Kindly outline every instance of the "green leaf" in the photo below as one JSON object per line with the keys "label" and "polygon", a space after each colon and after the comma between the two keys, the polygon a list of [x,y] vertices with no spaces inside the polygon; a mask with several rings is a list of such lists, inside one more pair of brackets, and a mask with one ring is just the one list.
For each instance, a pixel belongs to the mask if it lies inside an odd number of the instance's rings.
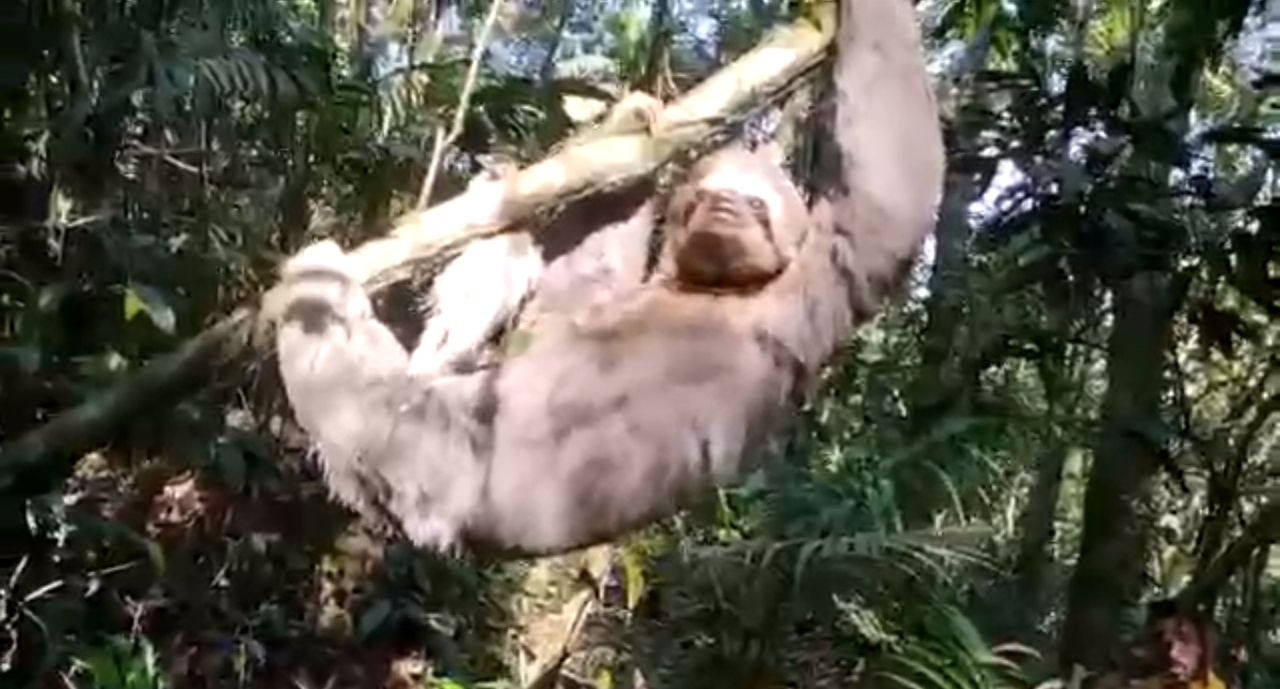
{"label": "green leaf", "polygon": [[383,625],[393,612],[391,602],[385,598],[380,598],[361,615],[357,629],[358,637],[362,639],[368,639],[379,627]]}
{"label": "green leaf", "polygon": [[154,288],[140,283],[132,283],[126,288],[123,306],[125,321],[131,321],[140,313],[144,313],[155,326],[165,333],[171,335],[175,333],[176,319],[175,313],[161,293]]}
{"label": "green leaf", "polygon": [[628,610],[632,610],[642,597],[646,585],[646,581],[643,564],[637,554],[630,550],[625,550],[622,557],[624,575],[626,606]]}
{"label": "green leaf", "polygon": [[54,313],[60,306],[62,302],[71,290],[71,284],[64,282],[53,283],[40,289],[37,300],[37,306],[40,311],[46,313]]}
{"label": "green leaf", "polygon": [[233,490],[239,492],[245,487],[247,472],[247,462],[242,448],[233,443],[224,441],[216,444],[214,451],[214,458],[215,464],[221,476]]}
{"label": "green leaf", "polygon": [[36,347],[16,345],[0,345],[0,361],[6,360],[11,361],[22,373],[30,375],[39,370],[42,359],[42,354],[40,349]]}

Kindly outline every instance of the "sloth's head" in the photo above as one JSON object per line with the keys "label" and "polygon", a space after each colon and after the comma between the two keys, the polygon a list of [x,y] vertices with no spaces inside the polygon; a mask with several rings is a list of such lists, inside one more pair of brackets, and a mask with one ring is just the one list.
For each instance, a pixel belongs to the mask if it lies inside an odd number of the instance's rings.
{"label": "sloth's head", "polygon": [[808,222],[808,215],[799,193],[773,157],[764,151],[750,151],[740,146],[731,146],[705,158],[692,168],[688,179],[673,195],[667,211],[666,239],[660,271],[683,286],[695,289],[749,290],[763,286],[783,272],[794,258]]}

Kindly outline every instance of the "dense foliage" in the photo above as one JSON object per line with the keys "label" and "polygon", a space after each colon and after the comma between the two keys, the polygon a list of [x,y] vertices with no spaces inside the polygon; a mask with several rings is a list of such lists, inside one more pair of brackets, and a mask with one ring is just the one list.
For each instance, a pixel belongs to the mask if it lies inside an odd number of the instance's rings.
{"label": "dense foliage", "polygon": [[[6,687],[551,686],[705,686],[1032,687],[1079,665],[1099,669],[1128,637],[1142,600],[1172,594],[1211,608],[1219,628],[1222,674],[1251,687],[1273,686],[1280,674],[1280,572],[1270,560],[1280,529],[1274,452],[1280,396],[1276,346],[1280,288],[1268,267],[1280,245],[1272,124],[1266,17],[1249,0],[961,0],[921,3],[946,116],[950,173],[936,238],[909,296],[854,340],[791,437],[784,465],[623,543],[542,562],[478,568],[369,539],[326,497],[283,406],[270,357],[227,364],[176,405],[161,405],[111,433],[112,442],[72,462],[17,451],[17,438],[101,394],[271,285],[280,259],[320,236],[356,243],[378,235],[397,214],[455,193],[490,157],[534,161],[628,88],[673,98],[746,49],[796,9],[770,1],[467,3],[418,0],[7,0],[0,9],[0,680]],[[477,45],[487,49],[473,80],[469,75]]]}

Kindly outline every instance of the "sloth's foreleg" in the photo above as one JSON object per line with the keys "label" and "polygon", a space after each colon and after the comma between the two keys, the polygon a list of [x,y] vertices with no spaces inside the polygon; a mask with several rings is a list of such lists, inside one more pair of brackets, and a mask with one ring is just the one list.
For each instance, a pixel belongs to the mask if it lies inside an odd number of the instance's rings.
{"label": "sloth's foreleg", "polygon": [[331,241],[310,246],[288,262],[283,268],[284,312],[276,334],[278,363],[287,396],[299,423],[315,442],[326,483],[337,498],[359,511],[364,516],[379,521],[377,508],[386,490],[369,466],[377,447],[384,446],[392,434],[393,422],[407,375],[408,355],[389,330],[374,318],[370,300],[352,272],[348,257]]}
{"label": "sloth's foreleg", "polygon": [[484,481],[490,431],[484,412],[489,375],[427,377],[410,375],[410,357],[388,328],[378,321],[348,257],[334,244],[326,241],[306,249],[284,266],[284,316],[277,332],[279,366],[287,395],[299,422],[316,443],[325,480],[334,495],[372,521],[401,533],[418,545],[444,551],[454,550],[477,506]]}

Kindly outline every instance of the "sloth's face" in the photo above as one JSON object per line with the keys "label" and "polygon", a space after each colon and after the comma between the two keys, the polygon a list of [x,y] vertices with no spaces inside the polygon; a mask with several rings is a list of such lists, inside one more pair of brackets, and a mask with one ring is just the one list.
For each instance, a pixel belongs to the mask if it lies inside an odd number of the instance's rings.
{"label": "sloth's face", "polygon": [[795,191],[777,169],[750,152],[732,150],[706,159],[695,171],[693,179],[675,198],[667,217],[673,222],[668,229],[669,248],[676,277],[684,285],[703,288],[744,289],[757,288],[771,281],[785,270],[793,258],[796,229],[789,225],[799,223],[785,195]]}
{"label": "sloth's face", "polygon": [[678,273],[682,281],[695,285],[710,287],[746,287],[766,283],[784,270],[788,261],[780,253],[774,239],[773,215],[767,202],[760,197],[731,190],[699,187],[687,208],[683,224],[685,232],[676,241],[674,256]]}

